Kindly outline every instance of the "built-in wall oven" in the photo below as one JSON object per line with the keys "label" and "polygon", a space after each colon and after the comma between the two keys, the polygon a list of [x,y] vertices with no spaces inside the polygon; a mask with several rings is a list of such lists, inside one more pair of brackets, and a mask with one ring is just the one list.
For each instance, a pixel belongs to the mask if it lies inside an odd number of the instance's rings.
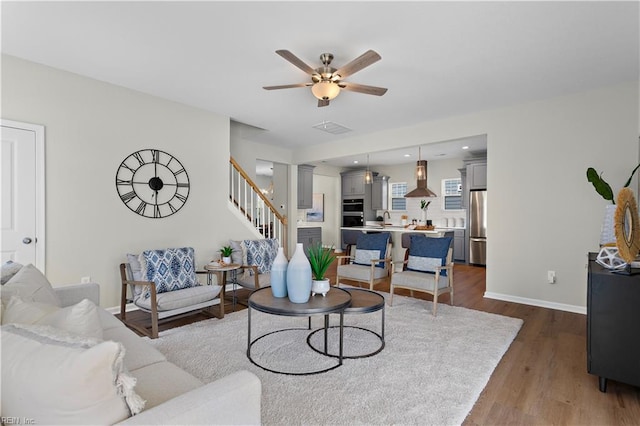
{"label": "built-in wall oven", "polygon": [[342,226],[345,227],[364,226],[364,199],[343,199],[342,206]]}

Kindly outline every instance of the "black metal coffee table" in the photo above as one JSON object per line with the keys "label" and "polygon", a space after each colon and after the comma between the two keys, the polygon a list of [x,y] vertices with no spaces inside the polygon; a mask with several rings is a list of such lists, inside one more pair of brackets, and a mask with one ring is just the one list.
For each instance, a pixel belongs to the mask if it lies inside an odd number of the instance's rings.
{"label": "black metal coffee table", "polygon": [[[351,303],[351,294],[346,290],[334,287],[323,297],[319,295],[311,297],[307,303],[293,303],[287,298],[274,298],[270,287],[264,287],[253,291],[248,300],[248,325],[247,356],[252,363],[267,371],[280,374],[297,375],[306,375],[317,374],[332,370],[343,364],[343,333],[344,311]],[[251,356],[251,347],[259,340],[271,335],[285,331],[292,330],[291,328],[278,330],[262,335],[253,340],[251,338],[251,317],[252,309],[265,313],[278,316],[309,317],[313,315],[324,315],[325,319],[325,348],[327,347],[329,315],[333,313],[340,315],[340,338],[339,346],[338,363],[331,367],[319,370],[301,373],[292,373],[271,369],[257,363]]]}
{"label": "black metal coffee table", "polygon": [[[363,314],[381,311],[381,332],[379,334],[372,330],[361,327],[344,325],[341,318],[340,354],[332,354],[328,353],[327,344],[327,328],[333,328],[338,326],[329,327],[325,320],[325,326],[316,330],[309,334],[307,341],[308,345],[317,352],[327,356],[352,359],[369,357],[377,354],[384,348],[385,344],[384,336],[385,330],[385,300],[383,296],[376,292],[364,289],[350,288],[348,289],[343,289],[351,294],[351,303],[349,307],[344,310],[344,314]],[[379,347],[375,350],[365,354],[347,356],[342,354],[343,334],[342,329],[349,328],[362,330],[377,336],[381,343]],[[325,334],[324,350],[314,347],[311,341],[313,334],[324,330]]]}

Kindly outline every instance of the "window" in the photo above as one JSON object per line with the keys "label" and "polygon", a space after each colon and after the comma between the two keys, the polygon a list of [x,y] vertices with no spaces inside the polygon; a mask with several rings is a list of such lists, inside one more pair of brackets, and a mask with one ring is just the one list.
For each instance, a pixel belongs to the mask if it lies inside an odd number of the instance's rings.
{"label": "window", "polygon": [[404,196],[407,192],[407,182],[399,182],[397,183],[390,183],[391,188],[390,192],[391,196],[391,210],[406,210],[406,199]]}
{"label": "window", "polygon": [[443,179],[442,182],[443,206],[443,210],[462,210],[462,194],[461,181],[460,177],[455,179]]}

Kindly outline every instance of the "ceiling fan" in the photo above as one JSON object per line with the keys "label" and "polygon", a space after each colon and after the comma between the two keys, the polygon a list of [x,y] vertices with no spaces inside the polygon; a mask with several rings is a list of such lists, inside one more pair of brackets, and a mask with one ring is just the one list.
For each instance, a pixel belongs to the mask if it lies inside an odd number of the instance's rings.
{"label": "ceiling fan", "polygon": [[330,101],[340,94],[340,89],[372,95],[381,96],[386,93],[387,88],[378,87],[347,82],[342,80],[345,78],[380,60],[381,56],[373,50],[369,50],[360,56],[338,69],[330,66],[334,56],[330,53],[324,53],[320,55],[320,59],[323,65],[314,69],[312,68],[288,50],[277,50],[276,53],[306,73],[311,76],[311,82],[294,84],[262,87],[267,90],[272,90],[303,87],[311,87],[311,91],[318,100],[318,107],[328,106]]}

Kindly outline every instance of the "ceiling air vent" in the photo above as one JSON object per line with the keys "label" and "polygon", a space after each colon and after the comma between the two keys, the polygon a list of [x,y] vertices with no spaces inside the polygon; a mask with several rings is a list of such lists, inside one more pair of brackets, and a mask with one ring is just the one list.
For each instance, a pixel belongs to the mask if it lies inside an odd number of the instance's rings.
{"label": "ceiling air vent", "polygon": [[329,121],[323,121],[323,122],[312,126],[313,128],[333,134],[341,134],[346,133],[352,131],[352,130],[339,124]]}

